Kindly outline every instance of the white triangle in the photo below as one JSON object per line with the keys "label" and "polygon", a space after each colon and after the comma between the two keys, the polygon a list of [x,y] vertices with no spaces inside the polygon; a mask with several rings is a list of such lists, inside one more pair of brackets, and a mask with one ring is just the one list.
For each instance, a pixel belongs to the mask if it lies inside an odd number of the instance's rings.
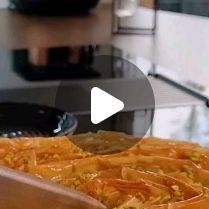
{"label": "white triangle", "polygon": [[124,103],[118,99],[109,94],[101,89],[97,87],[95,87],[91,89],[91,121],[93,124],[97,124],[103,121],[116,113],[120,111],[124,108]]}

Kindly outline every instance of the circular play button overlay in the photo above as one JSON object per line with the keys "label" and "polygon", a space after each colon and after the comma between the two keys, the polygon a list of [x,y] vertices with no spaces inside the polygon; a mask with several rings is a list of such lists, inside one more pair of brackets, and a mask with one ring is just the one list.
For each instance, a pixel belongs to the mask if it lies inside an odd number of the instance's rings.
{"label": "circular play button overlay", "polygon": [[106,119],[112,116],[118,112],[124,109],[124,103],[120,100],[116,98],[108,93],[97,87],[93,87],[91,90],[91,122],[94,124],[98,124],[105,120]]}
{"label": "circular play button overlay", "polygon": [[155,100],[152,86],[149,80],[148,73],[139,68],[135,63],[117,55],[116,57],[111,52],[102,55],[97,53],[93,54],[89,59],[88,64],[81,65],[77,69],[79,76],[66,80],[62,80],[56,94],[55,104],[57,108],[67,111],[74,114],[78,121],[78,126],[75,135],[69,138],[79,147],[86,151],[99,154],[117,153],[128,149],[135,145],[138,141],[148,133],[152,124],[155,110]]}

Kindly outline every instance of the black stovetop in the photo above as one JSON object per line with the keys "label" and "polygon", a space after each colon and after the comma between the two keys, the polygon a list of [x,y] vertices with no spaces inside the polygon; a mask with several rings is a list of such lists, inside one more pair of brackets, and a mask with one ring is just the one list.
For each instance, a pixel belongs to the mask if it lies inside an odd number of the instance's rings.
{"label": "black stovetop", "polygon": [[[145,59],[132,55],[121,50],[108,45],[104,46],[88,45],[90,46],[50,48],[43,48],[19,50],[0,50],[0,101],[6,101],[25,102],[43,104],[50,106],[55,106],[61,109],[74,113],[78,119],[78,124],[77,133],[92,131],[96,131],[100,129],[122,131],[139,136],[154,115],[153,123],[146,135],[154,135],[162,137],[168,137],[184,139],[195,139],[205,145],[209,145],[209,123],[208,125],[209,110],[206,106],[208,87],[199,88],[203,84],[196,84],[195,80],[188,80],[180,74],[174,71],[157,66]],[[90,93],[89,89],[93,86],[101,86],[105,88],[108,82],[108,91],[116,93],[127,101],[127,106],[124,111],[117,114],[98,125],[93,125],[90,120]],[[162,98],[159,103],[156,98],[156,108],[154,114],[153,109],[143,109],[137,107],[137,102],[141,99],[137,97],[137,85],[132,84],[139,82],[142,74],[147,77],[151,75],[151,81],[158,84],[156,86],[165,86],[164,90],[172,88],[172,94],[176,95],[177,101],[173,102],[169,102],[172,96],[168,93],[162,92]],[[154,96],[158,98],[161,93],[159,87],[159,91]],[[184,94],[187,101],[184,103]],[[57,98],[62,97],[61,101]],[[163,105],[160,104],[163,99]],[[124,84],[126,88],[124,91]]]}

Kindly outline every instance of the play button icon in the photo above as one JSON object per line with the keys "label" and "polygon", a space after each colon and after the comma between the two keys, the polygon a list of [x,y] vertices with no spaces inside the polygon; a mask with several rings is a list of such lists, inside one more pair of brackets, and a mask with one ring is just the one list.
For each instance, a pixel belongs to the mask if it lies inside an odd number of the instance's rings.
{"label": "play button icon", "polygon": [[118,99],[108,93],[97,87],[95,87],[91,89],[91,122],[94,124],[98,124],[111,116],[124,109],[124,103]]}

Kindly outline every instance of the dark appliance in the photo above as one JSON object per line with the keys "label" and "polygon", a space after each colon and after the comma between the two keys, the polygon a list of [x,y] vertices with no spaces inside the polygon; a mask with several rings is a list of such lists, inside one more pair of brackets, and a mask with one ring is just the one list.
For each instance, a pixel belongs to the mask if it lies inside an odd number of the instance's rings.
{"label": "dark appliance", "polygon": [[98,4],[99,0],[10,0],[10,9],[15,10],[23,12],[30,14],[34,14],[53,15],[58,15],[77,14],[81,14],[86,13],[91,9],[95,7]]}

